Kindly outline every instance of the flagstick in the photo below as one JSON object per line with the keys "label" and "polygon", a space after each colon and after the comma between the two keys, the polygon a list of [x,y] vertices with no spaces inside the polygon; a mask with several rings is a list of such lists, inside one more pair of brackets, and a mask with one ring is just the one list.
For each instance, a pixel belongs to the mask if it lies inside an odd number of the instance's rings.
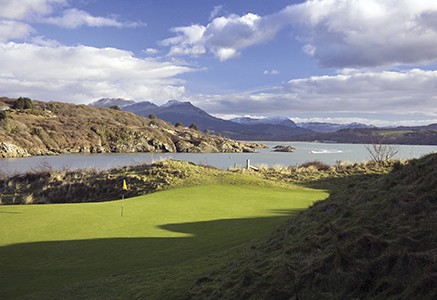
{"label": "flagstick", "polygon": [[123,178],[123,183],[122,190],[123,190],[122,194],[121,209],[121,216],[123,216],[124,200],[124,191],[125,191],[129,190],[127,188],[126,180],[124,179]]}
{"label": "flagstick", "polygon": [[123,216],[123,210],[124,206],[123,208],[124,197],[124,193],[122,194],[121,209],[121,216]]}

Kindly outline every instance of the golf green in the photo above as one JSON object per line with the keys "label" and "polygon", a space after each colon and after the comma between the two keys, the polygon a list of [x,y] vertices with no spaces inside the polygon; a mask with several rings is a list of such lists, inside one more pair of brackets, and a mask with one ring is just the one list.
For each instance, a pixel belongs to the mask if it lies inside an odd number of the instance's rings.
{"label": "golf green", "polygon": [[236,185],[230,184],[211,184],[172,189],[134,198],[110,202],[74,204],[0,206],[0,299],[11,299],[85,283],[89,281],[145,270],[172,267],[240,246],[256,238],[263,237],[287,218],[315,202],[328,196],[326,192],[298,187],[290,188]]}

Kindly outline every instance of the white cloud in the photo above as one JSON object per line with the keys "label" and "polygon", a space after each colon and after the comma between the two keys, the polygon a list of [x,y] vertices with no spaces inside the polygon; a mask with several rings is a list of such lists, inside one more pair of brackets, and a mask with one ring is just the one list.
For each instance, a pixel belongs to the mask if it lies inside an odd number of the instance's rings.
{"label": "white cloud", "polygon": [[[83,46],[67,47],[57,41],[41,36],[31,25],[38,23],[44,23],[67,28],[76,28],[80,26],[98,27],[107,26],[119,28],[143,26],[142,22],[122,22],[113,17],[105,17],[93,16],[86,12],[75,8],[69,8],[73,1],[63,0],[0,0],[0,95],[15,97],[23,95],[42,100],[57,100],[80,103],[85,103],[97,98],[120,96],[132,99],[155,99],[159,102],[182,97],[185,92],[184,83],[176,76],[194,70],[179,62],[164,62],[157,59],[140,59],[130,52],[112,48],[98,48]],[[21,39],[32,43],[17,43]]]}
{"label": "white cloud", "polygon": [[169,54],[170,56],[177,55],[191,55],[195,56],[206,53],[206,49],[203,45],[203,36],[205,32],[206,28],[200,25],[193,25],[186,27],[179,27],[171,29],[172,32],[176,33],[176,36],[171,38],[166,39],[161,42],[161,45],[167,46],[171,46]]}
{"label": "white cloud", "polygon": [[185,92],[184,84],[175,77],[194,70],[183,65],[151,59],[139,59],[130,52],[112,48],[101,49],[92,47],[80,46],[73,47],[48,45],[22,44],[10,42],[6,44],[0,44],[0,94],[13,97],[27,95],[35,99],[48,100],[56,100],[80,103],[85,103],[98,98],[120,96],[131,99],[154,99],[158,101],[181,98]]}
{"label": "white cloud", "polygon": [[155,55],[159,53],[159,50],[154,48],[148,48],[143,51],[144,52],[149,55]]}
{"label": "white cloud", "polygon": [[429,71],[418,69],[399,72],[355,71],[349,70],[348,73],[331,76],[315,76],[307,78],[292,80],[286,85],[262,91],[222,95],[201,95],[193,96],[192,100],[198,103],[208,111],[218,114],[246,114],[261,115],[266,113],[293,116],[293,114],[304,112],[321,113],[332,113],[336,112],[349,113],[367,113],[420,114],[437,117],[437,71]]}
{"label": "white cloud", "polygon": [[239,55],[240,51],[250,46],[265,42],[273,38],[280,28],[269,21],[265,22],[263,18],[255,14],[250,13],[242,16],[234,15],[234,14],[224,17],[218,17],[213,20],[206,26],[198,25],[194,25],[183,27],[179,27],[172,29],[176,36],[162,41],[162,44],[170,47],[169,55],[198,55],[210,52],[214,54],[219,60],[224,61]]}
{"label": "white cloud", "polygon": [[210,14],[209,20],[212,20],[221,14],[226,14],[226,9],[225,11],[224,5],[218,5],[214,7]]}
{"label": "white cloud", "polygon": [[44,16],[49,15],[53,12],[56,7],[62,7],[68,4],[68,0],[18,0],[20,1],[12,0],[0,0],[0,18],[15,20],[21,20],[30,19],[30,21],[36,17]]}
{"label": "white cloud", "polygon": [[278,75],[281,73],[277,70],[273,69],[274,70],[266,70],[262,73],[265,75]]}
{"label": "white cloud", "polygon": [[0,20],[0,42],[3,42],[15,39],[21,39],[26,38],[31,35],[30,34],[34,32],[33,28],[30,26],[24,23],[16,21],[10,20]]}
{"label": "white cloud", "polygon": [[383,0],[351,0],[347,1],[337,0],[326,0],[322,1],[310,0],[298,5],[291,5],[278,14],[285,18],[290,18],[301,40],[306,44],[305,48],[307,53],[314,57],[322,66],[333,67],[365,67],[419,64],[437,60],[437,28],[433,17],[437,12],[437,1],[431,0]]}
{"label": "white cloud", "polygon": [[317,110],[317,108],[325,110],[329,109],[337,111],[347,111],[352,112],[357,111],[380,112],[423,112],[437,114],[437,99],[435,96],[437,93],[437,71],[427,71],[419,69],[414,69],[400,72],[389,71],[378,72],[374,71],[367,71],[363,72],[350,70],[345,74],[341,74],[333,76],[316,76],[303,79],[291,80],[287,88],[291,92],[298,94],[301,101],[311,101],[306,106]]}
{"label": "white cloud", "polygon": [[[2,22],[21,21],[14,24],[21,24],[22,27],[26,26],[31,29],[29,24],[38,23],[44,23],[72,29],[82,26],[97,27],[135,28],[146,25],[141,22],[122,22],[112,17],[107,17],[93,16],[86,12],[75,8],[63,9],[69,6],[69,0],[22,0],[18,1],[10,0],[0,0],[0,19]],[[16,36],[21,37],[27,37],[27,35],[20,36],[18,34],[10,34],[13,36],[9,40]],[[20,28],[11,28],[16,30]]]}
{"label": "white cloud", "polygon": [[[318,61],[322,66],[342,68],[349,67],[366,67],[423,64],[437,61],[437,1],[433,0],[309,0],[299,4],[290,5],[276,14],[261,16],[250,13],[242,16],[230,15],[213,19],[209,24],[174,28],[175,37],[165,40],[163,44],[171,47],[169,55],[186,55],[211,53],[223,61],[239,55],[243,49],[272,40],[282,28],[292,28],[297,39],[303,43],[305,52]],[[196,40],[192,36],[192,32],[196,32]]]}
{"label": "white cloud", "polygon": [[93,16],[86,12],[78,9],[72,8],[73,9],[64,10],[61,16],[55,16],[42,18],[39,22],[55,25],[62,27],[73,29],[81,26],[98,27],[105,27],[128,28],[133,28],[142,26],[146,25],[140,22],[121,22],[113,18],[99,17]]}

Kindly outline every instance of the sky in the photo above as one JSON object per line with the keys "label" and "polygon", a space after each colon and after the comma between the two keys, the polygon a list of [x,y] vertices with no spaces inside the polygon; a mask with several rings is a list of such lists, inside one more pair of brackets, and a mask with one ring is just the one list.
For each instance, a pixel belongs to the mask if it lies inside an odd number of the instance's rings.
{"label": "sky", "polygon": [[226,0],[0,0],[0,96],[13,97],[27,96],[33,99],[86,104],[105,97],[154,102],[159,105],[171,100],[189,101],[211,114],[224,118],[243,116],[259,117],[286,116],[297,122],[313,121],[342,123],[359,122],[381,126],[406,125],[419,125],[437,123],[437,0]]}

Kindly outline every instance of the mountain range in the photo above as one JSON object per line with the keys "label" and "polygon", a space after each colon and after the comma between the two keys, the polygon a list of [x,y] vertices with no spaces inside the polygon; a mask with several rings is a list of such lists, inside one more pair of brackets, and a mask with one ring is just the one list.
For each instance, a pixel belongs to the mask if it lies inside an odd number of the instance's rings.
{"label": "mountain range", "polygon": [[[158,106],[148,101],[139,102],[132,104],[126,101],[126,105],[119,105],[122,110],[132,112],[138,115],[145,116],[155,115],[159,118],[171,123],[175,123],[180,122],[187,126],[195,124],[199,129],[221,134],[232,139],[247,140],[286,140],[291,136],[312,133],[313,131],[295,126],[291,127],[284,124],[277,124],[263,123],[251,124],[234,122],[230,120],[226,120],[215,117],[195,106],[189,102],[182,102],[175,100],[171,100],[160,106]],[[114,105],[106,100],[101,99],[89,105],[100,107],[109,107]],[[291,119],[289,123],[294,124]]]}
{"label": "mountain range", "polygon": [[437,145],[437,123],[426,126],[385,128],[378,128],[374,126],[360,123],[341,124],[316,122],[296,123],[286,117],[276,116],[278,117],[256,118],[242,117],[229,120],[220,119],[211,115],[189,102],[183,102],[175,100],[171,100],[160,106],[148,101],[136,102],[119,98],[103,98],[90,104],[91,106],[104,107],[118,106],[123,110],[147,117],[154,115],[161,119],[174,124],[179,122],[186,126],[193,125],[202,130],[220,134],[226,137],[239,140],[314,141],[322,141],[352,143],[376,143],[417,144],[424,144]]}

